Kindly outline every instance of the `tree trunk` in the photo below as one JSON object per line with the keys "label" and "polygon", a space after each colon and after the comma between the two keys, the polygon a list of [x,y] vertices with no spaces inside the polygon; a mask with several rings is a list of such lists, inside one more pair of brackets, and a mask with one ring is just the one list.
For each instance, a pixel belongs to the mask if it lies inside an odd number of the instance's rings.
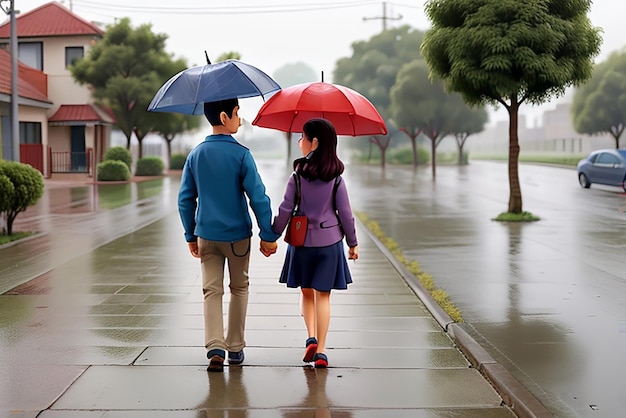
{"label": "tree trunk", "polygon": [[417,135],[410,135],[411,145],[412,143],[413,161],[413,165],[414,173],[417,169],[418,163],[417,146],[417,142],[416,141]]}
{"label": "tree trunk", "polygon": [[431,143],[431,167],[433,181],[436,177],[436,137],[432,137],[431,139],[430,137]]}
{"label": "tree trunk", "polygon": [[169,171],[171,159],[171,143],[174,138],[165,138],[166,145],[167,151],[167,168]]}
{"label": "tree trunk", "polygon": [[138,159],[141,159],[143,155],[143,151],[142,146],[143,136],[142,138],[138,137],[137,136],[138,146]]}
{"label": "tree trunk", "polygon": [[287,148],[287,152],[286,163],[289,168],[291,161],[291,151],[292,147],[291,138],[291,132],[286,132]]}
{"label": "tree trunk", "polygon": [[458,157],[457,164],[460,166],[464,165],[463,154],[464,145],[466,141],[466,140],[469,135],[461,134],[456,134],[455,137],[457,143],[458,149]]}
{"label": "tree trunk", "polygon": [[507,109],[509,114],[510,121],[509,126],[509,158],[508,163],[509,179],[510,195],[509,199],[508,212],[519,214],[523,212],[522,197],[519,179],[518,164],[520,149],[519,145],[518,128],[519,104],[516,98],[511,101],[511,106]]}

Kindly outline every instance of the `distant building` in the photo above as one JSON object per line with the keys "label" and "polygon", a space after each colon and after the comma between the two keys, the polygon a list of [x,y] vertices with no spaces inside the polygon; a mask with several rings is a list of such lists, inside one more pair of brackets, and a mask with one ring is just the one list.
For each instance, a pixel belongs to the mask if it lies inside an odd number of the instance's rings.
{"label": "distant building", "polygon": [[[571,103],[558,103],[555,109],[543,112],[542,123],[535,127],[529,127],[525,115],[519,115],[518,130],[520,149],[521,154],[539,154],[552,153],[578,155],[588,154],[592,150],[603,148],[614,148],[614,141],[609,134],[592,136],[578,133],[574,130],[571,117]],[[467,143],[467,149],[470,155],[508,155],[509,137],[509,120],[497,122],[495,126],[486,129],[481,133],[471,136]]]}
{"label": "distant building", "polygon": [[[17,16],[18,57],[19,61],[18,76],[18,107],[20,130],[20,160],[37,168],[47,177],[59,172],[91,172],[94,163],[101,161],[104,151],[110,144],[111,133],[114,117],[108,112],[95,104],[89,88],[75,82],[69,70],[72,61],[84,57],[94,42],[103,37],[103,30],[78,16],[59,3],[51,2]],[[0,25],[0,135],[3,146],[11,143],[10,115],[11,79],[10,52],[10,20]]]}

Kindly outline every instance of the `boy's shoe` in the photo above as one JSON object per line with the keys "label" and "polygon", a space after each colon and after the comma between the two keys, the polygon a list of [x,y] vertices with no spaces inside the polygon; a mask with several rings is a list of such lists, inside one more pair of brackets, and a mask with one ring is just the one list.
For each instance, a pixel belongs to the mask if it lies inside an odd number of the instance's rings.
{"label": "boy's shoe", "polygon": [[225,350],[219,349],[212,349],[207,352],[207,357],[209,360],[209,364],[206,371],[213,372],[223,372],[224,368]]}
{"label": "boy's shoe", "polygon": [[244,351],[243,349],[237,352],[230,352],[229,350],[228,356],[228,360],[230,365],[238,365],[243,363],[245,357],[244,355]]}
{"label": "boy's shoe", "polygon": [[308,363],[314,361],[314,358],[317,351],[318,343],[317,339],[315,337],[311,337],[306,340],[306,346],[305,353],[303,358],[303,362],[307,362]]}
{"label": "boy's shoe", "polygon": [[328,366],[328,360],[327,356],[323,353],[316,353],[315,355],[314,362],[315,360],[314,367],[317,368],[327,368]]}

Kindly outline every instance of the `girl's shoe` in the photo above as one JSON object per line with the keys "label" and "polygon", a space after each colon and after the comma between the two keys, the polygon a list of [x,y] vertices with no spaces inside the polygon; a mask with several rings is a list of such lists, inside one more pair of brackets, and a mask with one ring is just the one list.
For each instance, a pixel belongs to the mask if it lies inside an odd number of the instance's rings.
{"label": "girl's shoe", "polygon": [[327,368],[328,366],[328,360],[327,356],[323,353],[316,353],[314,357],[314,367],[317,368]]}
{"label": "girl's shoe", "polygon": [[303,358],[303,362],[307,362],[308,363],[314,361],[315,355],[317,351],[318,342],[316,338],[315,337],[311,337],[306,340],[306,345],[305,354]]}

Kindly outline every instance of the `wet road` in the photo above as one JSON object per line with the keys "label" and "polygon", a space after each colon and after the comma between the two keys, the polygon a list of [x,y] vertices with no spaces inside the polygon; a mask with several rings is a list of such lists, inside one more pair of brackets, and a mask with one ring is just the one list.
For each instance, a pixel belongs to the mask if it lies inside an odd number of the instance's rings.
{"label": "wet road", "polygon": [[378,167],[348,167],[346,175],[354,210],[364,212],[400,245],[408,258],[418,261],[422,269],[433,276],[437,285],[445,289],[464,315],[466,330],[560,417],[619,417],[626,409],[626,389],[623,384],[626,368],[626,264],[624,257],[626,238],[626,195],[618,189],[592,186],[589,191],[579,188],[574,170],[521,164],[520,173],[524,209],[542,218],[540,222],[520,224],[495,222],[490,219],[507,210],[508,196],[507,166],[503,163],[474,162],[466,167],[438,167],[436,181],[432,182],[429,169],[389,167],[383,175]]}

